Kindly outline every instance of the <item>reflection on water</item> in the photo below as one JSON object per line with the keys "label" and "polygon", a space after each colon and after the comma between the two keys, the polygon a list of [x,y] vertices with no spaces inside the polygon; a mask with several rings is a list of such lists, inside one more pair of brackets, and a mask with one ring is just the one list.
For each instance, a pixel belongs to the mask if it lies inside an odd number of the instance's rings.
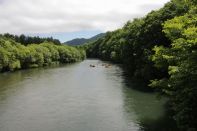
{"label": "reflection on water", "polygon": [[[167,105],[167,98],[158,99],[156,96],[157,96],[157,94],[153,95],[153,93],[148,92],[144,92],[136,90],[131,90],[130,88],[132,87],[128,87],[123,90],[125,96],[124,99],[124,107],[126,114],[128,117],[132,116],[132,114],[134,111],[137,116],[137,122],[138,122],[140,126],[140,130],[147,131],[177,131],[176,125],[175,123],[169,115],[169,114],[166,107]],[[133,119],[128,118],[131,120]]]}
{"label": "reflection on water", "polygon": [[[84,62],[66,65],[58,67],[42,69],[34,69],[19,71],[12,73],[4,73],[0,75],[0,131],[61,131],[132,131],[166,131],[177,130],[173,127],[174,123],[166,116],[164,106],[166,102],[164,98],[160,100],[156,99],[156,94],[148,92],[143,92],[132,88],[133,85],[137,85],[124,76],[122,69],[117,65],[112,65],[109,69],[101,65],[106,62],[104,62],[97,60],[85,60]],[[94,68],[88,67],[91,63],[97,67]]]}

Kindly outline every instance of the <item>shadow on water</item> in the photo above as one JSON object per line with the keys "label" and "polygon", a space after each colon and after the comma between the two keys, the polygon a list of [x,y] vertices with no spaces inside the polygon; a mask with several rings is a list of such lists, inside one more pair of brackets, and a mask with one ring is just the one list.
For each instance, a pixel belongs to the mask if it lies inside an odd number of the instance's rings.
{"label": "shadow on water", "polygon": [[140,131],[179,131],[177,127],[175,122],[172,117],[172,114],[169,109],[168,103],[168,99],[164,96],[159,95],[158,93],[154,92],[154,90],[149,87],[146,86],[146,84],[139,80],[134,79],[129,76],[123,72],[123,77],[125,88],[123,89],[124,99],[124,107],[126,111],[127,116],[132,116],[131,112],[133,112],[129,110],[133,109],[136,112],[137,116],[137,122],[140,126]]}
{"label": "shadow on water", "polygon": [[156,120],[146,119],[141,120],[141,126],[144,127],[140,130],[147,131],[179,131],[176,126],[175,120],[174,122],[172,119],[173,118],[168,117],[166,113],[165,115],[165,116],[161,117]]}
{"label": "shadow on water", "polygon": [[130,88],[143,92],[154,92],[154,89],[150,87],[146,86],[150,83],[146,81],[146,82],[141,78],[136,78],[132,76],[129,72],[130,72],[127,68],[120,64],[119,65],[115,64],[118,66],[122,69],[122,74],[124,81],[124,82],[128,88]]}

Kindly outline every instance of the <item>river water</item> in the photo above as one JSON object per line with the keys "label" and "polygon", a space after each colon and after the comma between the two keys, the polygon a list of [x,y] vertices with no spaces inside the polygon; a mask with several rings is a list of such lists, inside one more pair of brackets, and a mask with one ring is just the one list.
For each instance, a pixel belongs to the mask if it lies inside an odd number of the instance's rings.
{"label": "river water", "polygon": [[[165,99],[158,99],[155,93],[145,92],[134,89],[125,76],[122,69],[117,65],[113,65],[109,68],[105,68],[102,64],[107,63],[99,60],[85,60],[83,62],[56,67],[31,69],[18,71],[11,73],[4,73],[0,74],[0,131],[163,131],[167,131],[170,127],[170,121],[166,120],[165,115],[164,105],[166,101]],[[90,63],[96,65],[96,68],[89,67]]]}

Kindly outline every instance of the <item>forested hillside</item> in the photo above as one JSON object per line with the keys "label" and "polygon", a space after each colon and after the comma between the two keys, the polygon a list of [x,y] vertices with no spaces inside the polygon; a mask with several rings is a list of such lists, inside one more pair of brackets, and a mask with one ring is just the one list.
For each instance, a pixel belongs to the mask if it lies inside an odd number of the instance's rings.
{"label": "forested hillside", "polygon": [[176,121],[179,128],[184,131],[189,130],[197,130],[197,65],[197,26],[197,0],[171,0],[161,9],[151,12],[144,17],[135,19],[126,23],[123,28],[107,33],[105,37],[82,47],[86,49],[88,57],[100,58],[118,63],[122,63],[127,69],[127,73],[136,78],[143,80],[148,85],[157,89],[169,96],[170,109],[174,112],[173,117]]}
{"label": "forested hillside", "polygon": [[99,39],[100,38],[104,37],[105,35],[105,33],[101,33],[88,39],[84,38],[78,38],[68,41],[63,44],[65,44],[73,46],[77,46],[82,45],[86,43],[93,42]]}
{"label": "forested hillside", "polygon": [[52,37],[46,38],[41,38],[38,36],[33,37],[31,36],[26,36],[22,34],[23,35],[17,36],[19,35],[14,35],[8,33],[1,35],[0,33],[0,36],[3,36],[7,38],[13,39],[17,42],[22,44],[22,45],[37,44],[43,43],[44,41],[51,42],[57,45],[59,45],[62,43],[57,39],[53,39]]}
{"label": "forested hillside", "polygon": [[27,46],[23,45],[22,44],[15,41],[15,39],[12,39],[4,36],[0,36],[0,72],[7,71],[14,71],[14,70],[27,68],[38,67],[46,66],[51,64],[75,62],[81,60],[85,58],[85,54],[84,50],[76,49],[76,48],[64,45],[55,45],[57,44],[51,42],[45,41],[39,44],[38,43],[32,44],[28,44]]}

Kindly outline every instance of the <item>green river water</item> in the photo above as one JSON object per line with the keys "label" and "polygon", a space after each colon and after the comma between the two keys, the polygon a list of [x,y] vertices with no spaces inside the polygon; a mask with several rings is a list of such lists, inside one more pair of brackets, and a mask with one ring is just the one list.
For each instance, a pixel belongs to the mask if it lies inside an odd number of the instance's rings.
{"label": "green river water", "polygon": [[[157,99],[156,94],[154,93],[139,91],[133,88],[132,85],[124,75],[123,70],[117,65],[112,65],[109,69],[101,65],[106,62],[98,60],[85,60],[83,62],[56,67],[31,69],[18,71],[10,73],[4,73],[0,74],[0,131],[165,131],[174,130],[169,126],[173,125],[171,121],[166,118],[164,105],[167,99]],[[96,68],[90,68],[90,64],[96,65]]]}

